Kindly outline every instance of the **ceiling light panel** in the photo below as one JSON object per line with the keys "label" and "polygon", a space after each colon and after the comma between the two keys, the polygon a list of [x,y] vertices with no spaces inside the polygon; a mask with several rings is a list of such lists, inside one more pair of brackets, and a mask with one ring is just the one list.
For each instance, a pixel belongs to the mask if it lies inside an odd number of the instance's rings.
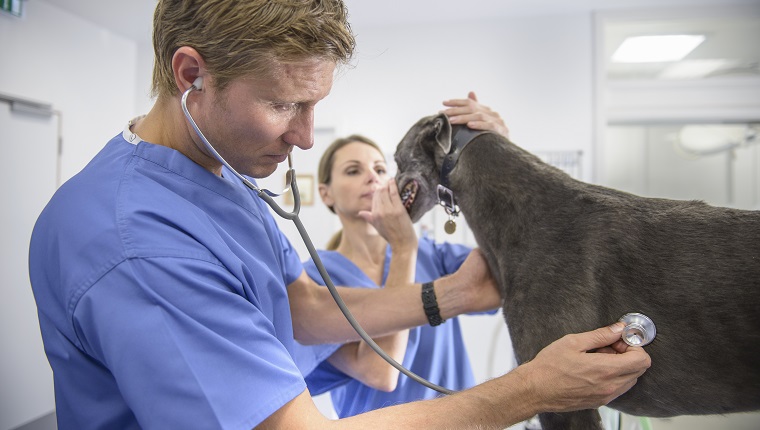
{"label": "ceiling light panel", "polygon": [[655,36],[641,36],[629,37],[625,39],[612,56],[612,61],[618,63],[638,63],[667,62],[678,61],[682,59],[702,43],[705,39],[705,35],[659,35]]}

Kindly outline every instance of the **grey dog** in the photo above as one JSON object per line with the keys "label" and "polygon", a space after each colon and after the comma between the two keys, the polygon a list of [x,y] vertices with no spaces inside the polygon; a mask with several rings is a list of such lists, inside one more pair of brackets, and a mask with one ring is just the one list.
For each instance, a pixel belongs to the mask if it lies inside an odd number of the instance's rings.
{"label": "grey dog", "polygon": [[[465,127],[451,126],[445,114],[425,117],[416,123],[399,143],[395,155],[398,171],[396,178],[403,200],[414,222],[437,204],[436,189],[444,176],[500,288],[504,301],[503,310],[519,364],[532,359],[543,347],[566,334],[590,330],[613,323],[628,312],[641,312],[656,322],[657,336],[647,348],[653,364],[630,391],[611,402],[610,407],[633,415],[656,417],[731,413],[760,409],[760,211],[747,211],[711,206],[702,202],[645,198],[573,179],[495,132],[476,135],[465,148],[452,148],[452,135]],[[568,413],[544,413],[539,416],[543,429],[602,429],[596,409]],[[453,167],[447,158],[459,156]]]}

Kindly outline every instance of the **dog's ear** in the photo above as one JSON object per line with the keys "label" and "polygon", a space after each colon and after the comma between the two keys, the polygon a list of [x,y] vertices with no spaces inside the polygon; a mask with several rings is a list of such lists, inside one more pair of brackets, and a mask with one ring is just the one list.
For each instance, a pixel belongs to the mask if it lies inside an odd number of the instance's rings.
{"label": "dog's ear", "polygon": [[435,132],[435,137],[438,144],[443,150],[444,154],[448,154],[451,146],[451,140],[452,128],[447,116],[444,114],[440,114],[435,117],[433,125]]}

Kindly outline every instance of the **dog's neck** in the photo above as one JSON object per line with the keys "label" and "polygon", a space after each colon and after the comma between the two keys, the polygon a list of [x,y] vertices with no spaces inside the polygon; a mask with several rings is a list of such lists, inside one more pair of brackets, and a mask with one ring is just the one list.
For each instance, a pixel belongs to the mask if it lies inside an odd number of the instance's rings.
{"label": "dog's neck", "polygon": [[[564,189],[568,186],[564,178],[565,174],[554,168],[546,165],[535,156],[523,150],[501,136],[495,135],[484,136],[471,143],[461,156],[457,167],[450,176],[452,190],[457,196],[458,204],[464,215],[477,217],[479,213],[505,214],[497,221],[502,223],[506,220],[510,223],[519,222],[523,216],[512,216],[514,211],[522,213],[531,213],[537,216],[556,207]],[[478,222],[488,222],[492,219],[484,218]],[[526,226],[518,226],[516,230],[523,230]],[[542,181],[534,180],[538,176]]]}
{"label": "dog's neck", "polygon": [[480,135],[489,132],[480,130],[474,130],[464,126],[454,126],[452,129],[451,145],[447,154],[443,157],[440,170],[440,184],[437,190],[439,204],[443,206],[450,218],[458,216],[459,210],[456,198],[450,187],[450,182],[449,177],[458,162],[460,154],[470,142]]}
{"label": "dog's neck", "polygon": [[464,148],[476,137],[487,132],[482,130],[474,130],[464,126],[454,126],[452,132],[451,146],[449,151],[443,159],[440,171],[440,184],[447,188],[450,188],[449,175],[456,165],[460,155]]}

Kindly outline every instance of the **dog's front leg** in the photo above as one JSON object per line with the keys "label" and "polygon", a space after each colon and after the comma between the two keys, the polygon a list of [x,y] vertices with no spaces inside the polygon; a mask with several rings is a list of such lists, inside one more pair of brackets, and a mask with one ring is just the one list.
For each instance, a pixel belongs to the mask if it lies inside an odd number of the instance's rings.
{"label": "dog's front leg", "polygon": [[542,430],[603,430],[600,414],[594,409],[563,413],[543,413],[538,416],[541,424]]}

